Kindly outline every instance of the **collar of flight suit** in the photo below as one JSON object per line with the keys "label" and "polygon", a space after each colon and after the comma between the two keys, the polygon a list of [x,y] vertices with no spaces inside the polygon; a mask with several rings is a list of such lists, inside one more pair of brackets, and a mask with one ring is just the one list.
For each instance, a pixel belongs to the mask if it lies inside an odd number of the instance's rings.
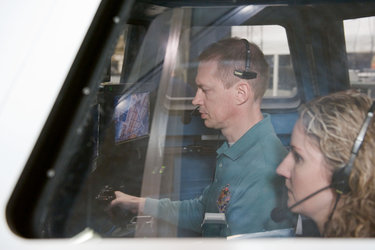
{"label": "collar of flight suit", "polygon": [[216,151],[218,158],[222,153],[228,157],[233,160],[237,159],[251,148],[255,146],[266,136],[270,134],[270,132],[275,133],[272,125],[270,115],[263,112],[263,119],[252,127],[237,141],[231,146],[229,146],[228,142],[224,142],[222,146]]}

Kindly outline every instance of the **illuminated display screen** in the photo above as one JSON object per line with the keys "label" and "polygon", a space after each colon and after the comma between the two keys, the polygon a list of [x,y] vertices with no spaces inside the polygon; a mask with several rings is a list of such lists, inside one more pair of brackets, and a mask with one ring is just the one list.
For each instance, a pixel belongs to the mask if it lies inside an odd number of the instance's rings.
{"label": "illuminated display screen", "polygon": [[148,135],[149,131],[149,118],[150,108],[149,93],[136,93],[126,96],[120,96],[116,97],[115,102],[115,110],[114,114],[115,128],[115,142],[119,143],[139,138]]}

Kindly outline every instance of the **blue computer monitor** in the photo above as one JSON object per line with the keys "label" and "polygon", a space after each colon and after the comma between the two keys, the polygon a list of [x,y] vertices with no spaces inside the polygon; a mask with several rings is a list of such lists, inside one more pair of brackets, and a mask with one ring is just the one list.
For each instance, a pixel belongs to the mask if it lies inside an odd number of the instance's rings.
{"label": "blue computer monitor", "polygon": [[113,117],[115,128],[115,142],[116,144],[148,136],[149,132],[150,106],[150,98],[148,92],[138,93],[127,94],[115,96],[114,101],[114,112]]}

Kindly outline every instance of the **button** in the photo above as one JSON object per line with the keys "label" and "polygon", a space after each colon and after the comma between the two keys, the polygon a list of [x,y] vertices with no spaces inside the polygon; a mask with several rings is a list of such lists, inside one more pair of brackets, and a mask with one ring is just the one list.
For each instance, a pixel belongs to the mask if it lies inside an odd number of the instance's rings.
{"label": "button", "polygon": [[220,161],[219,167],[221,168],[222,167],[222,163]]}
{"label": "button", "polygon": [[216,184],[218,181],[216,177],[214,181]]}

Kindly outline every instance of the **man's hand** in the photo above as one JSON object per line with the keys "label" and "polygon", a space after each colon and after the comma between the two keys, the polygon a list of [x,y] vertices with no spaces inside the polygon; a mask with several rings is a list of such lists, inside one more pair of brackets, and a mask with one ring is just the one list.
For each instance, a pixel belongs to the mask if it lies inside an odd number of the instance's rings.
{"label": "man's hand", "polygon": [[110,209],[115,208],[113,207],[118,207],[122,209],[129,210],[133,213],[137,213],[138,212],[142,213],[143,211],[144,206],[145,202],[145,198],[142,198],[126,194],[119,191],[114,191],[116,198],[111,201],[110,205]]}

